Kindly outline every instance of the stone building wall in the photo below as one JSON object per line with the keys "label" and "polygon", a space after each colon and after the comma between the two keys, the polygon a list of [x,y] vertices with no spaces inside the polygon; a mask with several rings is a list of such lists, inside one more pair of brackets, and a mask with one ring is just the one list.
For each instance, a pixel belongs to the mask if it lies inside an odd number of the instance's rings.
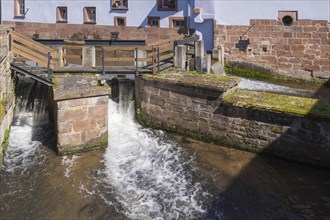
{"label": "stone building wall", "polygon": [[58,152],[61,154],[98,147],[107,147],[108,131],[108,96],[100,96],[98,97],[90,97],[75,99],[57,101],[57,138]]}
{"label": "stone building wall", "polygon": [[[214,47],[223,46],[227,62],[244,67],[256,68],[291,77],[308,79],[313,78],[330,78],[330,24],[325,20],[295,20],[295,15],[294,18],[292,25],[288,26],[284,25],[281,19],[277,20],[270,20],[254,19],[250,20],[250,26],[228,25],[216,25],[214,33]],[[246,40],[250,40],[247,48],[240,51],[239,46],[247,43]]]}
{"label": "stone building wall", "polygon": [[9,129],[13,119],[14,107],[15,98],[13,81],[12,74],[10,67],[10,63],[12,59],[12,54],[9,50],[8,45],[8,39],[9,41],[8,35],[11,30],[0,26],[0,84],[0,168],[2,163],[2,143],[4,139],[5,130]]}
{"label": "stone building wall", "polygon": [[96,39],[111,39],[111,32],[118,32],[119,40],[145,40],[149,42],[165,39],[176,37],[183,33],[179,30],[171,28],[159,28],[137,27],[118,27],[102,25],[84,24],[70,24],[58,23],[54,24],[46,23],[20,22],[14,22],[4,21],[3,23],[14,28],[18,32],[27,36],[31,37],[37,32],[40,38],[45,39],[60,39],[73,40]]}
{"label": "stone building wall", "polygon": [[139,121],[147,125],[190,136],[199,139],[241,149],[260,153],[264,153],[290,160],[322,167],[330,168],[330,123],[329,119],[318,119],[271,111],[252,109],[226,104],[222,101],[223,93],[219,92],[216,99],[214,91],[210,90],[207,86],[203,89],[187,89],[189,86],[176,85],[155,79],[149,79],[138,77],[136,81],[136,89],[137,117]]}

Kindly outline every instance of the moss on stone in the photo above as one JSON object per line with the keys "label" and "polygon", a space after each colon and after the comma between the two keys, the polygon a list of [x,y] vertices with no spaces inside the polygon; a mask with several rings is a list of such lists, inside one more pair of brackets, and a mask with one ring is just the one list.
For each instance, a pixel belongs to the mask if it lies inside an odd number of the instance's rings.
{"label": "moss on stone", "polygon": [[4,156],[6,152],[9,144],[9,141],[10,129],[6,129],[4,134],[4,138],[2,144],[1,143],[2,149],[2,153]]}
{"label": "moss on stone", "polygon": [[201,74],[195,71],[183,71],[176,68],[171,68],[158,74],[152,75],[151,74],[147,75],[143,75],[143,78],[147,80],[157,80],[185,86],[196,87],[226,91],[230,88],[234,87],[240,82],[239,78],[232,76],[222,76],[214,74]]}
{"label": "moss on stone", "polygon": [[67,147],[59,147],[58,149],[58,153],[61,154],[72,154],[74,153],[87,151],[102,148],[106,148],[108,144],[108,133],[107,133],[103,135],[102,136],[102,137],[92,140],[85,144],[73,147],[65,148]]}
{"label": "moss on stone", "polygon": [[1,99],[0,102],[0,122],[1,122],[6,113],[6,103],[4,99]]}
{"label": "moss on stone", "polygon": [[313,117],[330,119],[330,103],[310,98],[298,97],[286,95],[278,94],[237,89],[237,90],[224,97],[224,101],[225,103],[248,108],[259,109],[287,113],[291,113],[302,116],[311,116]]}
{"label": "moss on stone", "polygon": [[235,67],[230,67],[232,66],[225,65],[225,71],[226,73],[241,77],[254,79],[267,82],[285,85],[293,87],[297,87],[300,88],[304,86],[306,86],[309,88],[317,88],[321,86],[324,82],[321,80],[316,79],[308,80],[294,78],[280,75],[271,73],[249,68]]}

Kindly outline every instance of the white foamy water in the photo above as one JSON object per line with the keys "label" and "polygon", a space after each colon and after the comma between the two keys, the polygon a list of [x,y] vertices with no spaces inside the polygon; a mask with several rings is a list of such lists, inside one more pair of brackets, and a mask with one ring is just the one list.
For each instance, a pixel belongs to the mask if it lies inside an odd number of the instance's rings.
{"label": "white foamy water", "polygon": [[75,162],[79,157],[80,159],[80,156],[75,155],[71,156],[71,159],[70,156],[63,156],[62,159],[61,164],[66,167],[64,174],[65,177],[68,178],[71,176],[72,168],[75,163]]}
{"label": "white foamy water", "polygon": [[308,91],[300,89],[296,89],[284,86],[282,86],[270,83],[259,81],[249,79],[241,78],[241,81],[238,86],[241,89],[249,90],[262,91],[268,92],[281,93],[295,95],[304,95],[302,94],[308,95],[309,93]]}
{"label": "white foamy water", "polygon": [[7,172],[18,172],[23,174],[27,171],[29,167],[35,164],[42,164],[46,159],[45,150],[42,146],[42,143],[52,141],[49,137],[48,120],[48,111],[46,110],[47,102],[47,86],[42,85],[28,79],[22,78],[20,80],[16,90],[17,100],[15,111],[14,120],[10,130],[9,145],[4,158],[4,167]]}
{"label": "white foamy water", "polygon": [[27,125],[22,126],[11,126],[11,132],[9,138],[9,146],[7,150],[6,154],[4,158],[4,167],[7,172],[13,172],[18,171],[22,174],[26,172],[31,165],[40,163],[44,161],[45,157],[43,153],[44,149],[40,147],[41,143],[37,141],[32,141],[32,134],[33,130],[31,126]]}
{"label": "white foamy water", "polygon": [[[105,180],[109,186],[108,188],[115,197],[121,207],[118,209],[131,219],[193,219],[205,212],[200,201],[203,196],[208,196],[202,191],[200,183],[193,182],[191,171],[191,160],[183,158],[184,151],[173,142],[166,139],[163,132],[143,128],[134,121],[134,103],[129,101],[130,105],[127,110],[120,108],[118,104],[109,99],[109,145],[104,156],[105,170]],[[107,199],[103,196],[108,203],[112,205],[111,198]]]}

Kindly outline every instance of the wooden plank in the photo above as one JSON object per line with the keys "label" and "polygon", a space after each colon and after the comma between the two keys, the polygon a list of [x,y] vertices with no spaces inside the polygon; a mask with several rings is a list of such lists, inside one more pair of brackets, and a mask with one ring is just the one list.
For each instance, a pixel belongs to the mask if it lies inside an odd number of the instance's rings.
{"label": "wooden plank", "polygon": [[119,61],[117,62],[130,61],[135,61],[136,59],[136,58],[120,57],[106,57],[108,58],[104,58],[105,63],[106,62],[110,62],[113,61],[115,62]]}
{"label": "wooden plank", "polygon": [[161,40],[154,42],[149,43],[148,46],[152,46],[161,45],[167,43],[172,43],[172,42],[183,38],[183,36],[177,36],[170,38]]}
{"label": "wooden plank", "polygon": [[173,44],[168,44],[164,45],[157,47],[161,50],[165,49],[172,50],[173,48]]}
{"label": "wooden plank", "polygon": [[165,48],[161,50],[159,50],[159,52],[160,54],[166,52],[172,52],[173,50],[172,46],[169,50],[169,48]]}
{"label": "wooden plank", "polygon": [[50,53],[54,53],[56,51],[51,48],[44,45],[29,38],[14,31],[13,30],[12,37],[13,35],[13,40],[15,40],[24,44],[28,43],[30,44],[29,46],[35,47],[37,49],[45,53],[52,52]]}
{"label": "wooden plank", "polygon": [[13,49],[12,47],[13,52],[21,56],[25,57],[38,63],[39,64],[40,64],[45,67],[47,67],[47,62],[45,62],[45,60],[40,59],[36,57],[29,58],[31,55],[13,46]]}
{"label": "wooden plank", "polygon": [[63,48],[61,49],[72,50],[81,50],[83,47],[83,45],[65,45],[61,47]]}
{"label": "wooden plank", "polygon": [[[41,59],[42,63],[46,63],[47,65],[48,57],[35,52],[31,50],[28,50],[27,48],[17,44],[13,44],[12,46],[14,49],[18,49],[16,51],[19,51],[21,56],[22,56],[33,61],[40,62]],[[52,60],[51,59],[51,64],[54,65],[56,65],[56,62]],[[24,55],[21,53],[24,52]],[[37,58],[38,60],[38,61],[36,60]],[[15,51],[13,52],[15,53]]]}
{"label": "wooden plank", "polygon": [[159,60],[161,61],[166,59],[171,58],[173,57],[173,53],[171,53],[160,57]]}
{"label": "wooden plank", "polygon": [[152,62],[152,58],[138,58],[137,62],[138,61],[149,62]]}
{"label": "wooden plank", "polygon": [[74,59],[81,60],[82,59],[82,55],[63,55],[63,59]]}
{"label": "wooden plank", "polygon": [[124,47],[113,46],[109,46],[105,47],[105,46],[103,47],[104,51],[134,51],[135,49],[142,50],[150,50],[153,48],[145,46],[127,47],[125,46],[126,47],[122,46]]}

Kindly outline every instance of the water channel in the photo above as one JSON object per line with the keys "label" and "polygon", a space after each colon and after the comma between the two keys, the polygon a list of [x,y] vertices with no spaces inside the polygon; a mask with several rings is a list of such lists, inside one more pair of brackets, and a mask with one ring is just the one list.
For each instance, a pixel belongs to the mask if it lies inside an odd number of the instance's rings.
{"label": "water channel", "polygon": [[[108,149],[63,156],[56,155],[54,148],[55,141],[52,126],[47,118],[47,109],[45,103],[47,99],[46,89],[39,85],[22,81],[16,92],[19,102],[15,115],[15,119],[11,128],[10,143],[4,162],[4,167],[0,172],[0,219],[330,219],[330,172],[237,150],[193,140],[158,130],[144,128],[134,120],[134,111],[133,90],[129,90],[127,86],[121,84],[119,94],[119,103],[109,100],[109,144]],[[31,94],[45,94],[36,98]]]}

